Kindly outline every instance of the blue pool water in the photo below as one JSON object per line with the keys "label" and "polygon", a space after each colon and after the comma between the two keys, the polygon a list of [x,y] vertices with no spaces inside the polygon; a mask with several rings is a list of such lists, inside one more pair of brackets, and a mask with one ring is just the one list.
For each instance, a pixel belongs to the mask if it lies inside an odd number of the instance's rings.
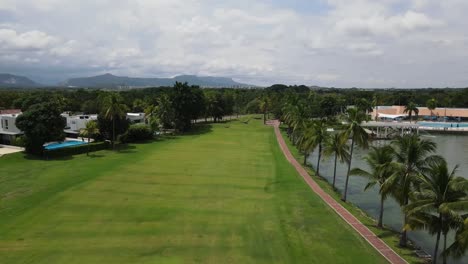
{"label": "blue pool water", "polygon": [[420,126],[429,127],[443,128],[445,127],[449,128],[454,127],[452,128],[457,128],[457,124],[459,128],[463,128],[468,127],[468,123],[458,123],[446,122],[442,123],[432,122],[418,122],[418,123]]}
{"label": "blue pool water", "polygon": [[47,150],[51,150],[63,148],[68,147],[81,145],[86,144],[88,143],[81,141],[63,141],[65,142],[60,142],[48,144],[48,145],[44,147]]}

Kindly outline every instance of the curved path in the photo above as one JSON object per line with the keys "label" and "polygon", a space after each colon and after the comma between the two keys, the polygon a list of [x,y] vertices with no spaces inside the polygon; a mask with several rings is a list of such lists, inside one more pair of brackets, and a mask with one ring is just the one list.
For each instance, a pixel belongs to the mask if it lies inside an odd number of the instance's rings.
{"label": "curved path", "polygon": [[351,226],[370,244],[383,256],[392,264],[407,264],[407,262],[394,251],[385,243],[371,231],[338,202],[323,190],[321,188],[310,176],[304,168],[298,163],[289,150],[283,138],[279,129],[279,122],[276,120],[267,122],[267,124],[274,127],[276,136],[281,149],[289,162],[293,165],[312,190],[345,221]]}

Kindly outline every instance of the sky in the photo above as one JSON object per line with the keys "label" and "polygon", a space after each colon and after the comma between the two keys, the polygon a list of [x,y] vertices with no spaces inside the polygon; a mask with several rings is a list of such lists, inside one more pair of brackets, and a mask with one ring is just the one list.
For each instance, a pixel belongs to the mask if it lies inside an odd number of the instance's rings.
{"label": "sky", "polygon": [[181,74],[232,77],[235,81],[264,86],[276,83],[313,85],[333,87],[351,87],[374,88],[468,87],[468,0],[267,0],[199,0],[135,0],[131,1],[111,0],[0,0],[0,72],[23,75],[44,83],[55,83],[72,77],[91,76],[106,73],[136,77],[169,77]]}

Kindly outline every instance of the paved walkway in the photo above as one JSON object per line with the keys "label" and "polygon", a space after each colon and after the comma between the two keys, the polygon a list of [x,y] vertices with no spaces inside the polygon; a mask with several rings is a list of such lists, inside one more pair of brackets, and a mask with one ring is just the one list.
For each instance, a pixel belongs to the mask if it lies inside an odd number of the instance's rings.
{"label": "paved walkway", "polygon": [[4,145],[0,145],[0,158],[3,155],[19,152],[24,151],[24,148],[21,148],[12,146]]}
{"label": "paved walkway", "polygon": [[394,251],[371,231],[338,202],[323,190],[321,188],[310,176],[304,168],[298,163],[289,150],[283,138],[279,129],[279,122],[275,120],[267,123],[269,125],[274,126],[276,136],[281,149],[289,162],[293,165],[309,186],[315,193],[321,197],[323,201],[327,204],[345,221],[351,226],[370,244],[383,256],[392,264],[407,264],[407,262]]}

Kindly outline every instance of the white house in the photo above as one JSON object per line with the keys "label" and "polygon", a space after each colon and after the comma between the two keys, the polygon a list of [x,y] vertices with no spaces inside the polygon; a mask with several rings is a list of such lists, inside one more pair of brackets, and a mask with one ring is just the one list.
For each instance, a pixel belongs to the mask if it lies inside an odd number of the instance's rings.
{"label": "white house", "polygon": [[23,113],[18,109],[9,109],[7,110],[0,110],[0,144],[2,144],[11,145],[16,138],[18,136],[23,134],[21,130],[19,130],[16,126],[16,118]]}
{"label": "white house", "polygon": [[70,137],[77,137],[79,134],[80,130],[86,128],[86,124],[90,121],[95,120],[97,120],[97,114],[86,115],[82,114],[78,115],[71,115],[68,113],[62,113],[62,116],[66,118],[66,126],[64,130],[65,133]]}
{"label": "white house", "polygon": [[145,113],[128,113],[127,112],[126,117],[132,124],[139,123],[145,123]]}

